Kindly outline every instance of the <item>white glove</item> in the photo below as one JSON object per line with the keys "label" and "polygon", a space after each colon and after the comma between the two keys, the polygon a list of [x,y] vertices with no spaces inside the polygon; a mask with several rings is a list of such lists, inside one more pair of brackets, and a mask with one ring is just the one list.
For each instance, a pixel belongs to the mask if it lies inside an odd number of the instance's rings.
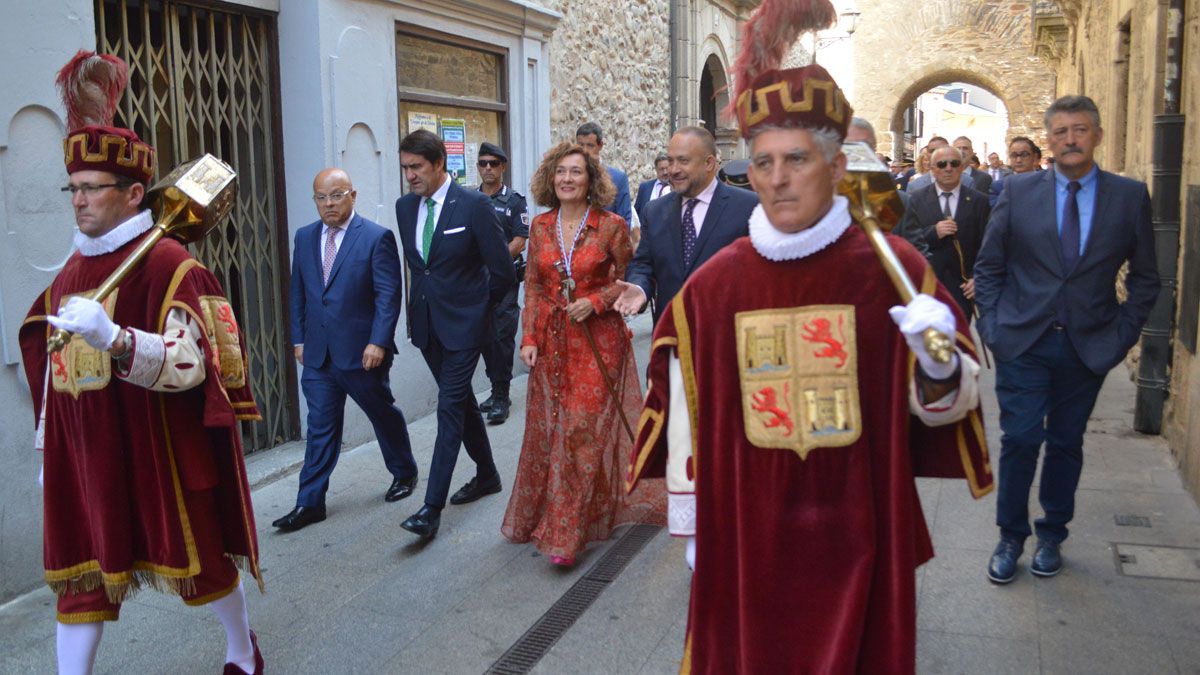
{"label": "white glove", "polygon": [[915,296],[908,305],[891,307],[889,311],[890,316],[900,329],[925,374],[935,380],[943,380],[950,377],[958,366],[957,353],[953,354],[949,363],[939,363],[926,351],[923,332],[931,327],[954,340],[956,324],[953,313],[949,307],[929,295],[921,294]]}
{"label": "white glove", "polygon": [[695,567],[696,547],[695,536],[689,536],[687,539],[685,558],[688,565],[689,569],[694,571]]}
{"label": "white glove", "polygon": [[92,347],[101,351],[108,351],[119,335],[120,329],[109,317],[100,303],[81,296],[71,298],[57,316],[48,316],[47,320],[52,325],[80,335]]}

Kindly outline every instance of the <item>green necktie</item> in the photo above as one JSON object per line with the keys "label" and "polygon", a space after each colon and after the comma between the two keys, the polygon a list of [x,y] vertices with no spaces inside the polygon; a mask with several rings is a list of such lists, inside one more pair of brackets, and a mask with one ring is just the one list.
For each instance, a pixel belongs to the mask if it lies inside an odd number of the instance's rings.
{"label": "green necktie", "polygon": [[427,213],[424,226],[422,241],[422,251],[423,259],[428,263],[432,239],[436,227],[435,220],[435,213],[436,201],[431,198],[426,198],[425,203],[427,207]]}

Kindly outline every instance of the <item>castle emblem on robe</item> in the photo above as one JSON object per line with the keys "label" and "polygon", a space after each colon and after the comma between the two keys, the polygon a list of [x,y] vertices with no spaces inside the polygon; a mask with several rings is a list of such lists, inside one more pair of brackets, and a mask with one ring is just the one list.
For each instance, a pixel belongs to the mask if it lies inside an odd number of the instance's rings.
{"label": "castle emblem on robe", "polygon": [[848,447],[860,437],[862,426],[858,387],[854,309],[852,305],[822,305],[783,309],[773,309],[737,313],[736,320],[743,419],[747,438],[756,447],[794,450],[803,460],[813,448]]}
{"label": "castle emblem on robe", "polygon": [[[111,358],[107,352],[101,352],[87,344],[82,336],[74,333],[64,349],[50,354],[50,377],[51,385],[55,391],[68,393],[77,400],[82,392],[104,389],[111,380]],[[114,314],[118,291],[113,291],[102,304],[111,319]],[[64,306],[73,295],[61,298],[60,309]]]}

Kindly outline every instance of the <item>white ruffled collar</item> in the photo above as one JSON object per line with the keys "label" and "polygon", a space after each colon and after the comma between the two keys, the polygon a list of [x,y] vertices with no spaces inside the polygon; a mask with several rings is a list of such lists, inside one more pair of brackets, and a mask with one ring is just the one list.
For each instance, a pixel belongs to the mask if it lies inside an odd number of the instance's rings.
{"label": "white ruffled collar", "polygon": [[836,194],[831,208],[823,218],[813,226],[797,233],[787,233],[781,232],[771,225],[761,204],[756,207],[749,219],[749,236],[754,247],[763,257],[776,262],[803,258],[813,254],[827,247],[840,237],[852,223],[848,208],[848,198]]}
{"label": "white ruffled collar", "polygon": [[106,233],[98,237],[90,237],[79,231],[74,234],[74,245],[84,257],[97,256],[113,252],[133,240],[139,237],[154,226],[154,221],[149,210],[145,210],[125,221]]}

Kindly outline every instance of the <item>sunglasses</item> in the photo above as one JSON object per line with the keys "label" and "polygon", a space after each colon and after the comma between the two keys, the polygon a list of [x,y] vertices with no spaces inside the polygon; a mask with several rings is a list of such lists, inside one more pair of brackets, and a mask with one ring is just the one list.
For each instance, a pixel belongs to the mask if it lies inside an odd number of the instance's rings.
{"label": "sunglasses", "polygon": [[962,161],[955,159],[953,160],[941,160],[936,162],[935,165],[938,169],[945,169],[948,165],[955,168],[961,167]]}
{"label": "sunglasses", "polygon": [[501,166],[504,163],[500,160],[493,159],[491,160],[485,159],[481,159],[477,161],[477,166],[482,168],[485,167],[493,168]]}

